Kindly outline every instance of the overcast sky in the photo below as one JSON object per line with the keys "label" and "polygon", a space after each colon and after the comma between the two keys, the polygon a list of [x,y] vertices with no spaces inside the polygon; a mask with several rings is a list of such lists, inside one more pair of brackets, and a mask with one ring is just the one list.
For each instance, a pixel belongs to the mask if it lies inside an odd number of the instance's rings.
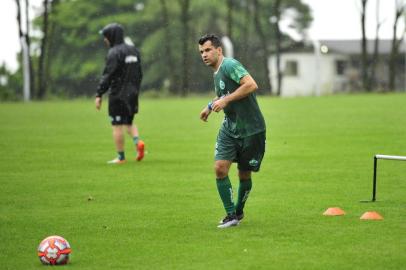
{"label": "overcast sky", "polygon": [[[361,30],[359,14],[360,12],[360,4],[361,0],[301,0],[310,5],[314,20],[309,30],[309,37],[319,39],[361,39]],[[0,32],[2,35],[0,46],[0,63],[5,62],[9,68],[14,69],[17,67],[16,53],[20,51],[20,46],[18,36],[18,31],[16,19],[16,7],[15,0],[0,0]],[[379,34],[381,38],[389,39],[392,38],[392,26],[394,18],[396,0],[380,0],[380,18],[385,21]],[[375,38],[376,16],[376,5],[378,0],[369,0],[367,14],[367,38]],[[42,4],[42,0],[30,0],[31,7],[30,12],[32,17],[39,11],[38,7]],[[403,20],[400,28],[403,29]]]}

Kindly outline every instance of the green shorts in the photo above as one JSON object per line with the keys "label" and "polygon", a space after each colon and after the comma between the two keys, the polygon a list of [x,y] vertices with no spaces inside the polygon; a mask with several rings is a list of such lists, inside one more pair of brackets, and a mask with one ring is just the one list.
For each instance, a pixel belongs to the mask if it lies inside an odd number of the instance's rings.
{"label": "green shorts", "polygon": [[265,131],[245,138],[234,138],[225,133],[221,128],[217,137],[215,152],[215,160],[227,160],[238,163],[238,169],[242,171],[252,171],[256,172],[259,171],[260,167],[265,151],[266,135]]}

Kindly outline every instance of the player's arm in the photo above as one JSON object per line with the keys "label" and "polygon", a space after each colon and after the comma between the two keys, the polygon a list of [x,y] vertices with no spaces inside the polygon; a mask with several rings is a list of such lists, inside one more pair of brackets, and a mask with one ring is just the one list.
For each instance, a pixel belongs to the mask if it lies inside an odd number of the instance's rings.
{"label": "player's arm", "polygon": [[239,100],[245,97],[254,92],[258,89],[258,87],[254,79],[248,74],[246,75],[240,79],[240,86],[232,93],[228,95],[224,96],[225,97],[217,100],[218,101],[213,102],[212,107],[213,111],[218,112],[222,110],[224,108],[231,102]]}
{"label": "player's arm", "polygon": [[113,75],[118,67],[118,60],[116,56],[112,53],[109,53],[107,57],[106,64],[105,68],[104,69],[103,74],[100,80],[99,85],[96,92],[95,104],[96,110],[100,110],[102,102],[102,95],[106,92],[107,92],[110,86]]}
{"label": "player's arm", "polygon": [[102,98],[97,96],[96,95],[95,102],[95,106],[97,110],[100,110],[102,103]]}
{"label": "player's arm", "polygon": [[220,98],[216,97],[201,111],[200,115],[200,119],[206,122],[207,122],[208,117],[210,114],[212,110],[212,105],[215,101],[219,99]]}

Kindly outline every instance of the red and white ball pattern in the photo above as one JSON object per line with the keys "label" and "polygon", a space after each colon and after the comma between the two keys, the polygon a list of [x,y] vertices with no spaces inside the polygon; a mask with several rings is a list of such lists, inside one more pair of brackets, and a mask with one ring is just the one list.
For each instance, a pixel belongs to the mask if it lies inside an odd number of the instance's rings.
{"label": "red and white ball pattern", "polygon": [[38,255],[40,260],[43,264],[52,265],[62,265],[67,263],[69,259],[69,254],[71,253],[71,249],[69,243],[63,237],[57,236],[49,236],[40,243],[38,247]]}

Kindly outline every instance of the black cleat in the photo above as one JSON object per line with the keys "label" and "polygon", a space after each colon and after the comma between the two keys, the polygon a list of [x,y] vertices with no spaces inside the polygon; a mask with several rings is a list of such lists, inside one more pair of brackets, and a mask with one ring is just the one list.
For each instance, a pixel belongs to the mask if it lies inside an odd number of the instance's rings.
{"label": "black cleat", "polygon": [[233,226],[237,226],[239,223],[239,221],[236,215],[234,214],[228,214],[224,219],[220,221],[220,224],[216,227],[221,228],[227,228]]}
{"label": "black cleat", "polygon": [[241,213],[237,213],[236,216],[238,220],[239,221],[240,221],[244,218],[244,214],[242,211]]}

